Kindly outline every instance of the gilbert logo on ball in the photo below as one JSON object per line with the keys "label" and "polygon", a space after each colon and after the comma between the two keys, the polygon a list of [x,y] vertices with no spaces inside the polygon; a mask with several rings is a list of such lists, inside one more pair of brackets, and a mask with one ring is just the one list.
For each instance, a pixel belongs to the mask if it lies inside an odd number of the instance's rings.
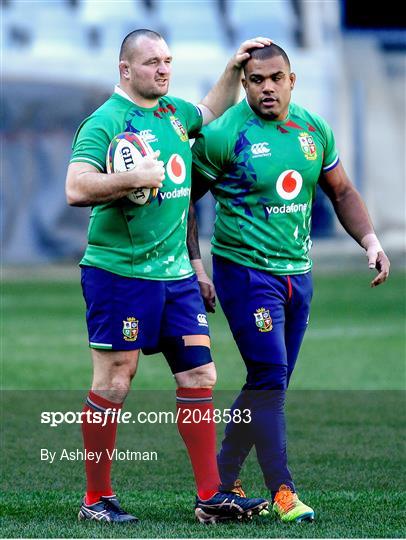
{"label": "gilbert logo on ball", "polygon": [[178,185],[183,183],[186,177],[186,167],[183,158],[178,154],[172,154],[167,163],[166,168],[167,173],[169,178],[173,182]]}
{"label": "gilbert logo on ball", "polygon": [[[107,151],[106,162],[107,173],[128,171],[135,167],[137,162],[145,156],[153,154],[153,150],[147,141],[143,137],[138,134],[130,132],[124,132],[115,136],[112,140]],[[137,205],[144,205],[148,204],[158,196],[158,188],[139,188],[128,194],[127,198]]]}
{"label": "gilbert logo on ball", "polygon": [[295,198],[300,192],[303,184],[303,180],[301,175],[298,171],[292,170],[286,170],[280,174],[277,180],[276,185],[276,189],[279,196],[286,200],[291,200]]}

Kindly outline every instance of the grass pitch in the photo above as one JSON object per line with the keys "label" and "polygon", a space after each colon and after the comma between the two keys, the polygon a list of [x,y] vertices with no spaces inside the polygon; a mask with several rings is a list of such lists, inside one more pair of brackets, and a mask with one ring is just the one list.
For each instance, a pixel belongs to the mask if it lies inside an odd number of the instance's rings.
{"label": "grass pitch", "polygon": [[[99,524],[78,524],[75,517],[84,487],[83,463],[60,461],[51,464],[40,460],[41,447],[55,450],[81,448],[80,427],[74,424],[52,428],[39,422],[41,411],[79,411],[90,384],[91,366],[86,340],[83,303],[76,268],[70,280],[8,280],[3,285],[2,384],[4,390],[2,404],[2,485],[1,530],[4,537],[162,538],[179,537],[223,538],[248,537],[405,537],[404,513],[405,479],[401,469],[404,456],[405,387],[404,276],[395,273],[386,285],[370,290],[368,285],[369,274],[339,275],[315,274],[315,293],[309,327],[288,395],[287,409],[290,465],[301,498],[315,509],[317,520],[314,524],[284,525],[270,517],[256,518],[250,523],[220,525],[213,527],[198,526],[193,517],[194,488],[191,469],[175,425],[152,424],[119,426],[118,449],[157,450],[158,461],[120,461],[113,464],[114,486],[124,506],[143,520],[136,526],[107,527]],[[174,410],[174,383],[164,359],[158,356],[143,357],[125,410]],[[219,371],[215,405],[221,409],[230,405],[244,379],[244,369],[223,315],[219,310],[210,320],[214,356]],[[252,495],[267,495],[253,451],[243,471],[244,488]],[[225,425],[219,423],[219,440]]]}

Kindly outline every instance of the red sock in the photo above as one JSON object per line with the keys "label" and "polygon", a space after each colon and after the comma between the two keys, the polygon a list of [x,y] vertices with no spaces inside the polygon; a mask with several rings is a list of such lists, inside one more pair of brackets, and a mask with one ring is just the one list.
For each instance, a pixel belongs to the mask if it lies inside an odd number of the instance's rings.
{"label": "red sock", "polygon": [[[100,461],[87,459],[85,461],[85,466],[87,483],[86,496],[86,504],[92,504],[100,500],[100,496],[109,496],[113,495],[110,476],[112,462],[109,458],[106,449],[111,453],[115,446],[117,426],[117,416],[108,415],[107,419],[103,413],[107,409],[114,409],[117,411],[122,408],[122,404],[118,404],[110,401],[90,391],[84,407],[83,412],[91,411],[92,414],[83,415],[82,431],[83,437],[84,447],[87,452],[102,452]],[[102,423],[89,422],[88,415],[92,421],[93,412],[101,412]],[[105,421],[107,425],[103,425]]]}
{"label": "red sock", "polygon": [[218,490],[220,483],[216,454],[216,426],[213,420],[212,390],[204,388],[177,388],[177,393],[178,422],[178,428],[187,448],[192,465],[199,498],[205,500],[211,498]]}

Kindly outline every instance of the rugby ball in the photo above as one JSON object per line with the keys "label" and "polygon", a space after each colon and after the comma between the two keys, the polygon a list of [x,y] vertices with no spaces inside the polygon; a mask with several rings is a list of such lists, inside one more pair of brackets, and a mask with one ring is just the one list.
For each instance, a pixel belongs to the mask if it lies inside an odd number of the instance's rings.
{"label": "rugby ball", "polygon": [[[145,156],[153,154],[153,150],[149,144],[138,134],[130,132],[124,132],[115,136],[110,143],[107,153],[106,160],[107,173],[120,172],[124,172],[130,170],[135,167],[137,162]],[[146,205],[151,203],[158,195],[158,188],[139,188],[127,195],[127,198],[137,205]]]}

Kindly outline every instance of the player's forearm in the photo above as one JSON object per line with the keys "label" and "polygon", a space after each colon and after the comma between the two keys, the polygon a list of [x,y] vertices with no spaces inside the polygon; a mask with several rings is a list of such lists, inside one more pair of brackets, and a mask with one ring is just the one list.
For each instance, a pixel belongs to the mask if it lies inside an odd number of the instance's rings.
{"label": "player's forearm", "polygon": [[362,239],[369,234],[374,234],[374,229],[366,207],[359,193],[352,187],[350,187],[339,197],[332,201],[337,216],[344,228],[361,246],[362,244]]}
{"label": "player's forearm", "polygon": [[240,86],[242,70],[241,67],[237,67],[234,60],[230,60],[223,74],[201,103],[211,111],[214,117],[219,117],[230,107],[235,104],[238,100],[240,92]]}
{"label": "player's forearm", "polygon": [[371,287],[375,287],[385,282],[389,274],[390,262],[373,230],[373,226],[362,198],[356,190],[353,188],[348,190],[340,197],[333,201],[334,206],[341,223],[349,234],[365,249],[369,268],[378,270],[378,274],[371,282]]}
{"label": "player's forearm", "polygon": [[201,257],[198,238],[198,230],[195,209],[192,201],[190,204],[188,218],[187,245],[191,264],[195,272],[199,284],[202,297],[207,311],[214,313],[216,304],[215,297],[216,293],[213,283],[205,271]]}
{"label": "player's forearm", "polygon": [[195,208],[192,202],[190,204],[188,217],[187,240],[187,246],[190,260],[201,259],[198,235],[198,229]]}
{"label": "player's forearm", "polygon": [[156,159],[159,155],[159,151],[150,156],[144,157],[138,162],[134,168],[128,171],[108,174],[100,173],[94,166],[81,162],[75,162],[70,164],[68,168],[66,183],[66,193],[68,204],[75,206],[87,206],[101,204],[119,199],[129,194],[133,191],[140,188],[161,188],[163,184],[165,173],[162,161]]}
{"label": "player's forearm", "polygon": [[85,172],[77,175],[74,179],[67,183],[66,191],[68,204],[74,206],[91,206],[111,202],[126,196],[135,189],[134,184],[134,179],[125,173],[119,173],[107,174],[95,172]]}

